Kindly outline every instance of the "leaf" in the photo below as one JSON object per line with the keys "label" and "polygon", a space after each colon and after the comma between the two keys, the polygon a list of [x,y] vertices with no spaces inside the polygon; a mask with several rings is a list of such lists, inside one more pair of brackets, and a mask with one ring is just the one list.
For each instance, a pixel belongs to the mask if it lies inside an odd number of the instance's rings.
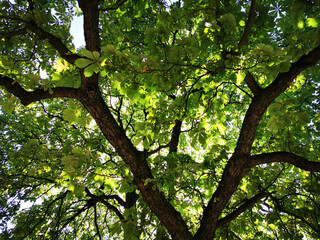
{"label": "leaf", "polygon": [[279,66],[279,71],[281,72],[285,72],[289,71],[290,67],[291,67],[291,63],[286,61],[287,62],[281,62]]}
{"label": "leaf", "polygon": [[199,141],[203,148],[206,148],[207,144],[207,140],[208,138],[206,133],[204,132],[200,132],[199,135]]}
{"label": "leaf", "polygon": [[221,135],[224,135],[226,130],[226,127],[221,123],[219,121],[216,125],[217,128]]}
{"label": "leaf", "polygon": [[82,58],[78,58],[80,59],[76,59],[75,64],[78,68],[84,68],[89,65],[95,62],[93,61],[88,59]]}
{"label": "leaf", "polygon": [[80,55],[81,54],[90,59],[94,60],[93,55],[94,54],[90,51],[86,49],[84,49],[80,51]]}
{"label": "leaf", "polygon": [[278,130],[278,124],[277,119],[275,115],[272,115],[267,124],[267,125],[270,129],[272,132],[276,133]]}
{"label": "leaf", "polygon": [[94,74],[92,73],[98,73],[99,71],[99,65],[97,63],[93,63],[95,64],[92,64],[85,68],[84,73],[84,74],[86,77],[90,77]]}
{"label": "leaf", "polygon": [[33,81],[35,82],[39,82],[41,78],[39,75],[29,74],[26,76]]}
{"label": "leaf", "polygon": [[318,27],[318,23],[316,19],[314,18],[307,18],[307,26],[310,27],[317,28]]}
{"label": "leaf", "polygon": [[73,191],[76,196],[80,198],[80,197],[84,196],[85,192],[85,186],[82,184],[77,183],[75,184],[74,185]]}
{"label": "leaf", "polygon": [[101,47],[102,52],[106,53],[108,55],[117,55],[120,53],[116,50],[115,46],[111,45],[107,45],[103,47]]}
{"label": "leaf", "polygon": [[135,147],[139,145],[143,140],[143,138],[145,137],[141,136],[137,138],[133,141],[133,144]]}
{"label": "leaf", "polygon": [[56,71],[60,73],[61,72],[69,69],[67,61],[63,59],[59,59],[56,61],[56,65],[53,66],[53,67]]}
{"label": "leaf", "polygon": [[73,109],[69,107],[67,108],[63,111],[63,118],[71,124],[75,123],[76,117],[76,113],[75,109]]}
{"label": "leaf", "polygon": [[153,179],[149,178],[147,178],[146,180],[145,178],[144,185],[145,186],[149,185],[148,184],[153,182]]}

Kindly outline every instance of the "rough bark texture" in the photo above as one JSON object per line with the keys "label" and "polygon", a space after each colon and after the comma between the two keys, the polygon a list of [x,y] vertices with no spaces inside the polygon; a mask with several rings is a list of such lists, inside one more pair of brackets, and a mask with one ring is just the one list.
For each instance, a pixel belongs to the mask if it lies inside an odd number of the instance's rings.
{"label": "rough bark texture", "polygon": [[[145,153],[137,150],[126,135],[123,129],[119,126],[104,101],[98,86],[98,75],[94,74],[91,78],[87,78],[82,74],[81,94],[79,95],[78,99],[90,113],[96,122],[106,138],[122,158],[130,170],[134,177],[134,182],[139,189],[144,199],[152,210],[158,217],[174,239],[193,239],[186,226],[179,212],[177,212],[152,182],[145,184],[146,179],[153,179],[152,174],[147,162]],[[98,24],[99,15],[98,6],[98,1],[94,1],[90,2],[79,0],[79,5],[83,12],[84,16],[84,31],[86,44],[86,48],[91,51],[100,51],[100,44]]]}
{"label": "rough bark texture", "polygon": [[286,90],[293,81],[296,76],[304,70],[315,65],[320,58],[320,45],[307,54],[302,56],[298,61],[292,64],[288,72],[284,73],[279,73],[277,77],[267,88],[263,89],[253,98],[245,116],[235,151],[226,166],[220,183],[204,211],[200,227],[195,235],[195,239],[203,240],[212,239],[218,226],[218,221],[220,214],[235,191],[241,180],[246,174],[250,167],[250,152],[258,125],[264,113],[270,104],[282,93]]}
{"label": "rough bark texture", "polygon": [[[258,194],[228,216],[219,220],[219,218],[223,210],[237,188],[241,180],[251,168],[259,164],[274,162],[288,162],[308,171],[320,171],[320,164],[308,160],[290,153],[280,152],[249,156],[258,125],[264,113],[268,107],[279,95],[285,91],[299,73],[306,69],[315,65],[320,58],[320,46],[303,56],[296,62],[292,64],[290,70],[285,73],[279,73],[275,80],[265,89],[259,87],[252,75],[248,74],[245,80],[254,95],[251,103],[246,113],[234,153],[228,162],[223,173],[221,181],[204,211],[200,226],[194,238],[190,233],[186,224],[182,218],[180,213],[176,211],[152,181],[145,181],[154,178],[148,165],[146,153],[137,150],[116,121],[102,97],[98,82],[100,77],[96,74],[86,79],[81,69],[81,85],[80,89],[68,88],[53,88],[51,93],[41,90],[27,91],[12,79],[8,77],[0,75],[0,86],[4,86],[8,91],[19,98],[24,105],[43,99],[62,97],[74,98],[81,102],[93,117],[106,138],[119,154],[130,170],[134,177],[134,182],[139,189],[144,199],[152,211],[166,228],[174,240],[186,240],[190,239],[205,240],[212,239],[217,228],[230,221],[264,197],[265,193]],[[99,20],[99,0],[79,0],[79,5],[83,12],[84,18],[84,29],[86,48],[91,51],[100,51]],[[64,59],[72,64],[79,56],[75,54],[70,54],[68,48],[56,37],[38,27],[32,22],[27,22],[26,27],[42,39],[48,40],[56,49]],[[171,141],[169,147],[171,152],[176,152],[181,130],[181,122],[177,122],[173,129]],[[253,18],[254,0],[250,10],[248,24],[248,29]],[[244,42],[248,34],[244,33]],[[92,194],[87,190],[88,195]]]}

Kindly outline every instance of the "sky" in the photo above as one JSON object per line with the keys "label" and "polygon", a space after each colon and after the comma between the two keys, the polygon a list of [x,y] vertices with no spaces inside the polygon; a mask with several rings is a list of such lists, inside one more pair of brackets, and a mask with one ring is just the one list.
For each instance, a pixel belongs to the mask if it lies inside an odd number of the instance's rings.
{"label": "sky", "polygon": [[83,29],[83,16],[79,16],[77,17],[75,16],[71,24],[71,27],[70,32],[72,35],[74,39],[73,42],[75,46],[76,49],[80,47],[85,45]]}

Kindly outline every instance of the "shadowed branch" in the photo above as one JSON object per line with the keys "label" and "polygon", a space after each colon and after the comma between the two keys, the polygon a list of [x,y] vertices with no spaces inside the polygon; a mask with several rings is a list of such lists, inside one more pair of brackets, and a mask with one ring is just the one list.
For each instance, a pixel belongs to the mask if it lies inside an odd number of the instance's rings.
{"label": "shadowed branch", "polygon": [[42,89],[37,89],[32,91],[28,91],[24,89],[21,85],[10,78],[2,75],[0,75],[0,86],[4,86],[8,92],[19,98],[21,102],[25,106],[37,101],[45,99],[51,99],[60,97],[73,98],[77,98],[77,96],[78,90],[74,88],[64,87],[62,87],[52,88],[52,92],[46,91]]}

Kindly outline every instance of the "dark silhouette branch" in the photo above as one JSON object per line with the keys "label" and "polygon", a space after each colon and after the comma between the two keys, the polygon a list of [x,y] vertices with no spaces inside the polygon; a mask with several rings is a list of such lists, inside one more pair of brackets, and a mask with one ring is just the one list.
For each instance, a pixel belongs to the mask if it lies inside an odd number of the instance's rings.
{"label": "dark silhouette branch", "polygon": [[26,25],[29,30],[35,34],[41,39],[46,40],[48,40],[51,45],[57,50],[61,57],[65,59],[67,61],[73,65],[76,59],[80,58],[80,56],[71,52],[61,40],[61,39],[57,37],[52,34],[47,32],[41,28],[37,26],[34,22],[27,22]]}
{"label": "dark silhouette branch", "polygon": [[37,89],[32,91],[28,91],[24,89],[21,85],[10,78],[2,75],[0,75],[0,86],[1,86],[5,87],[7,91],[15,96],[20,99],[21,103],[25,106],[37,101],[45,99],[62,98],[64,97],[69,98],[77,98],[78,90],[74,88],[65,87],[61,87],[53,88],[51,93],[48,92],[50,91],[45,91],[42,89]]}
{"label": "dark silhouette branch", "polygon": [[295,218],[295,219],[299,219],[302,222],[306,224],[313,230],[318,234],[320,235],[320,228],[315,226],[309,222],[304,218],[300,216],[297,214],[285,209],[282,204],[281,204],[279,199],[276,198],[270,194],[269,195],[269,196],[272,200],[274,202],[275,206],[278,211],[289,215]]}
{"label": "dark silhouette branch", "polygon": [[261,91],[262,89],[255,80],[253,76],[252,76],[250,72],[248,72],[245,77],[244,80],[247,85],[254,95],[258,95]]}
{"label": "dark silhouette branch", "polygon": [[179,137],[181,133],[182,120],[177,120],[173,128],[170,142],[169,143],[169,152],[177,152],[179,141]]}
{"label": "dark silhouette branch", "polygon": [[88,196],[91,197],[91,201],[92,199],[95,203],[98,202],[99,202],[105,205],[108,209],[112,211],[118,216],[120,220],[123,220],[124,218],[122,214],[116,207],[109,203],[99,196],[97,196],[91,193],[88,188],[85,188],[85,191]]}
{"label": "dark silhouette branch", "polygon": [[230,222],[236,218],[245,211],[250,208],[251,208],[258,202],[262,199],[266,197],[268,197],[268,193],[264,192],[260,193],[249,199],[234,211],[225,217],[218,220],[218,224],[217,222],[218,227],[220,227]]}
{"label": "dark silhouette branch", "polygon": [[82,213],[86,211],[92,207],[97,203],[91,199],[82,207],[83,208],[78,209],[78,211],[73,215],[67,219],[66,220],[64,224],[60,230],[63,230],[67,225],[73,221]]}
{"label": "dark silhouette branch", "polygon": [[0,39],[5,38],[10,38],[14,36],[26,34],[27,33],[27,29],[25,28],[21,28],[21,29],[13,31],[6,33],[0,33]]}
{"label": "dark silhouette branch", "polygon": [[307,160],[309,159],[304,158],[292,153],[288,152],[274,152],[272,153],[267,153],[256,155],[251,156],[250,159],[249,163],[249,167],[254,167],[261,164],[271,163],[278,162],[285,162],[293,165],[303,170],[313,172],[320,172],[320,162],[315,162]]}
{"label": "dark silhouette branch", "polygon": [[248,37],[253,21],[254,17],[254,12],[256,0],[252,0],[251,2],[250,11],[249,9],[248,19],[246,23],[245,29],[241,39],[238,45],[238,50],[240,50],[242,46],[243,46]]}
{"label": "dark silhouette branch", "polygon": [[101,195],[103,196],[98,196],[105,200],[109,200],[111,199],[115,200],[122,206],[126,206],[126,202],[120,197],[117,195]]}
{"label": "dark silhouette branch", "polygon": [[102,237],[99,229],[99,225],[97,219],[97,207],[98,206],[94,205],[94,223],[96,228],[97,234],[99,238],[99,240],[102,240]]}
{"label": "dark silhouette branch", "polygon": [[123,206],[127,209],[128,209],[134,206],[136,203],[139,196],[134,189],[132,192],[126,193],[126,197],[125,206]]}

